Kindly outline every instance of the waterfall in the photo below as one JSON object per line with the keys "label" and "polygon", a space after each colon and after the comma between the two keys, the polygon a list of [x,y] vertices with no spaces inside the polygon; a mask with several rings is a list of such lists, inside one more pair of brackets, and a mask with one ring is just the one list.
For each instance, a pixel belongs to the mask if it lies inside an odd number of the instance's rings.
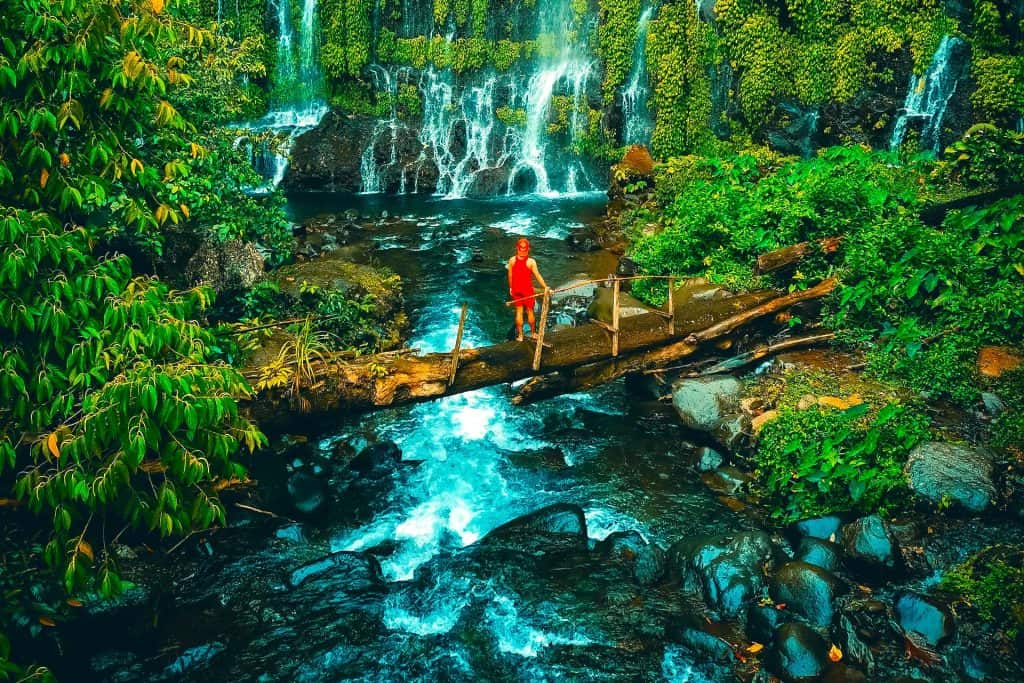
{"label": "waterfall", "polygon": [[902,144],[910,121],[916,119],[923,121],[920,140],[920,149],[938,153],[940,146],[941,124],[949,101],[954,94],[963,70],[964,42],[958,38],[947,35],[943,37],[924,76],[911,74],[906,98],[901,113],[894,126],[890,141],[890,150],[896,150]]}
{"label": "waterfall", "polygon": [[[360,164],[361,192],[367,194],[378,193],[384,191],[384,173],[397,163],[397,142],[400,123],[397,108],[397,78],[383,66],[375,64],[369,68],[377,91],[386,93],[391,105],[391,114],[389,118],[378,121],[368,144],[362,154]],[[380,140],[386,135],[390,146],[389,158],[383,167],[377,164],[376,150]]]}
{"label": "waterfall", "polygon": [[656,9],[652,4],[643,10],[637,26],[637,34],[632,57],[632,65],[626,86],[622,91],[623,126],[621,140],[623,144],[649,144],[653,127],[648,106],[649,88],[646,59],[646,48],[649,23]]}
{"label": "waterfall", "polygon": [[[378,121],[361,158],[361,190],[366,193],[420,191],[420,177],[429,169],[434,194],[445,198],[524,192],[551,194],[595,189],[583,162],[568,150],[584,134],[590,121],[588,111],[593,59],[584,40],[577,37],[589,35],[585,18],[574,14],[570,0],[538,0],[533,37],[538,47],[533,58],[503,72],[490,66],[463,71],[426,65],[419,73],[418,82],[408,77],[406,83],[415,82],[422,106],[421,121],[402,121],[394,108],[389,119]],[[388,65],[371,66],[376,91],[395,100],[394,77],[384,78]],[[448,24],[444,50],[453,49],[459,39],[454,29]],[[402,32],[416,31],[410,12],[403,13]],[[418,127],[419,157],[405,136]],[[435,24],[431,40],[440,41]]]}
{"label": "waterfall", "polygon": [[[267,181],[268,189],[279,186],[288,168],[289,156],[295,138],[319,124],[328,109],[322,97],[323,77],[318,60],[317,0],[304,0],[302,18],[298,36],[298,61],[295,55],[295,33],[291,24],[289,0],[276,0],[276,15],[278,23],[277,62],[273,86],[271,110],[261,119],[238,126],[250,136],[255,132],[263,144],[249,146],[253,151],[252,163]],[[266,144],[268,138],[274,138],[275,144]],[[262,158],[256,154],[262,150]]]}

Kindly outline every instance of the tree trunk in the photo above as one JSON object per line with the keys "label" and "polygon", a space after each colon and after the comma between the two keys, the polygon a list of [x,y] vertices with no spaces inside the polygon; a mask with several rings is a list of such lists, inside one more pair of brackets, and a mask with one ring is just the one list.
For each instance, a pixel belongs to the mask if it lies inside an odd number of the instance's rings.
{"label": "tree trunk", "polygon": [[[397,405],[450,395],[533,376],[534,345],[529,342],[511,342],[461,351],[457,374],[449,386],[452,354],[440,353],[421,355],[382,354],[349,361],[315,363],[315,389],[303,388],[299,398],[261,394],[251,406],[255,418],[272,421],[297,403],[311,412],[324,413]],[[694,302],[684,319],[676,318],[674,336],[667,335],[667,321],[658,314],[637,315],[620,320],[620,356],[610,364],[615,370],[597,373],[589,387],[629,372],[657,366],[696,352],[703,343],[728,335],[734,330],[799,302],[824,296],[836,286],[832,278],[813,288],[783,296],[767,291],[736,296],[729,299]],[[612,348],[610,334],[595,324],[550,333],[541,357],[541,372],[566,370],[610,359]]]}

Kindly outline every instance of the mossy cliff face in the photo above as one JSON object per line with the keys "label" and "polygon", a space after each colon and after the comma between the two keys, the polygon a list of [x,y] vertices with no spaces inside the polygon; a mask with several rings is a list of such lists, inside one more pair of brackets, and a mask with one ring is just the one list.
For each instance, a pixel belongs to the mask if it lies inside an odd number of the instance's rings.
{"label": "mossy cliff face", "polygon": [[[569,159],[596,160],[594,178],[601,178],[600,163],[621,154],[622,92],[634,67],[640,15],[654,6],[645,52],[654,125],[651,147],[656,158],[721,152],[765,142],[786,153],[809,154],[819,146],[848,143],[888,147],[910,88],[925,89],[925,76],[945,35],[958,39],[953,89],[937,133],[943,146],[979,120],[1013,128],[1024,110],[1024,57],[1020,3],[1009,0],[733,0],[564,0],[558,26],[544,18],[557,3],[553,0],[322,0],[319,4],[319,59],[326,78],[324,98],[343,115],[404,122],[414,139],[432,110],[430,87],[441,81],[453,94],[438,106],[452,110],[463,106],[462,93],[497,82],[480,105],[489,109],[492,138],[527,133],[531,77],[571,46],[588,65],[581,85],[568,73],[560,74],[542,111],[541,132]],[[276,6],[245,0],[224,4],[221,32],[241,42],[244,91],[255,106],[263,101],[253,83],[271,89],[277,31]],[[449,146],[460,155],[472,134],[453,126]],[[915,149],[921,117],[915,118],[898,138]],[[217,4],[207,1],[193,12],[214,19]],[[508,171],[490,189],[513,188]],[[296,22],[302,13],[301,0],[291,0]],[[391,150],[371,150],[369,158],[387,158]]]}

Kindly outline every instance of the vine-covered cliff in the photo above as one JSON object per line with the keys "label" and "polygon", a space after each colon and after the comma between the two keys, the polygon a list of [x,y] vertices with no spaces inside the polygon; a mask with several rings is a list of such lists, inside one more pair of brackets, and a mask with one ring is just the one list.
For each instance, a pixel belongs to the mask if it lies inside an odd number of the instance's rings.
{"label": "vine-covered cliff", "polygon": [[371,192],[425,192],[457,196],[525,191],[560,192],[603,188],[603,162],[616,157],[624,144],[648,144],[657,158],[767,144],[782,152],[807,156],[821,146],[849,143],[936,151],[979,120],[1015,128],[1024,110],[1024,57],[1020,52],[1024,4],[1018,0],[790,0],[764,3],[751,0],[701,0],[697,2],[642,0],[294,0],[193,2],[194,17],[218,24],[220,36],[230,42],[231,68],[241,76],[224,80],[210,108],[212,117],[234,122],[320,101],[334,111],[318,131],[297,139],[285,186]]}

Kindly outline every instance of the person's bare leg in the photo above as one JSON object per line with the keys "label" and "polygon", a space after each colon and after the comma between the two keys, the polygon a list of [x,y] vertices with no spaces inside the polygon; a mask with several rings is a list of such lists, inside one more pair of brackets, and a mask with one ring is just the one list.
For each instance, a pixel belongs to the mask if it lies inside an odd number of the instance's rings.
{"label": "person's bare leg", "polygon": [[515,306],[515,322],[517,337],[517,341],[523,341],[524,338],[523,333],[523,306]]}
{"label": "person's bare leg", "polygon": [[531,338],[536,338],[537,334],[536,323],[534,311],[532,305],[527,310],[528,322],[530,327],[531,333]]}

